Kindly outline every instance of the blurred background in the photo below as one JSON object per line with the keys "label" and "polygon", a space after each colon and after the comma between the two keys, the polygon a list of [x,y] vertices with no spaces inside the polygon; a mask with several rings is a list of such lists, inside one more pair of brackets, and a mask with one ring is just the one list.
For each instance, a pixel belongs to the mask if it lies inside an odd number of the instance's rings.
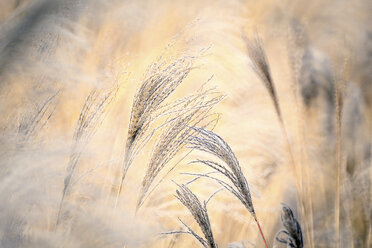
{"label": "blurred background", "polygon": [[[286,247],[275,240],[276,233],[281,230],[281,202],[291,207],[302,228],[305,247],[337,247],[338,230],[340,234],[340,247],[372,247],[372,159],[372,2],[368,0],[316,0],[312,1],[266,0],[261,1],[239,0],[225,1],[199,0],[0,0],[0,248],[37,247],[200,247],[199,243],[189,234],[166,235],[161,233],[184,228],[177,218],[181,219],[201,233],[191,215],[174,196],[178,183],[186,183],[193,178],[181,172],[207,172],[206,168],[188,162],[207,155],[196,151],[189,153],[185,147],[167,164],[157,179],[158,185],[146,199],[141,209],[135,213],[137,199],[150,156],[159,133],[155,134],[137,155],[127,173],[120,196],[117,200],[132,105],[136,92],[144,81],[151,65],[155,63],[168,64],[182,56],[193,56],[192,70],[167,100],[172,101],[192,94],[205,83],[226,97],[210,111],[221,115],[214,131],[224,138],[234,152],[249,183],[256,212],[270,247]],[[221,191],[208,204],[211,227],[219,247],[264,247],[252,218],[241,203],[228,193]],[[286,137],[283,132],[268,91],[252,68],[252,61],[248,54],[245,39],[257,34],[261,37],[280,105]],[[202,202],[219,187],[213,181],[201,178],[189,186]],[[58,218],[59,210],[67,176],[73,166],[74,172]],[[292,172],[288,146],[293,156],[296,172]],[[79,125],[85,128],[79,137]]]}

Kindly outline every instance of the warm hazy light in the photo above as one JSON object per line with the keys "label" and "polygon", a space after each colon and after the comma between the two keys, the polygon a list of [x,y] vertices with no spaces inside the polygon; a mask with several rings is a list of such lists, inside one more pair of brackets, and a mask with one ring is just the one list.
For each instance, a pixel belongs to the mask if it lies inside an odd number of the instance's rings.
{"label": "warm hazy light", "polygon": [[230,247],[372,247],[372,73],[372,21],[370,0],[342,1],[317,0],[313,1],[185,0],[5,0],[0,2],[0,216],[0,248],[65,247],[71,248],[162,247]]}

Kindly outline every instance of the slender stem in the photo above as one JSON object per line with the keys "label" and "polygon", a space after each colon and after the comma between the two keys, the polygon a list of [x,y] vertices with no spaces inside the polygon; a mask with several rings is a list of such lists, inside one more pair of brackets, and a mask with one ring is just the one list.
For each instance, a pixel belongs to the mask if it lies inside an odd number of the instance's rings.
{"label": "slender stem", "polygon": [[341,192],[340,188],[341,168],[340,149],[341,151],[340,145],[340,141],[338,141],[337,148],[337,172],[336,189],[336,193],[335,214],[336,212],[335,216],[336,236],[336,247],[339,248],[340,246],[340,209],[341,201],[340,196]]}
{"label": "slender stem", "polygon": [[342,140],[341,128],[342,106],[342,97],[341,86],[337,85],[336,86],[335,92],[336,110],[336,137],[337,141],[336,148],[336,162],[337,170],[336,187],[336,191],[335,214],[335,218],[336,240],[336,247],[339,248],[340,246],[340,218],[341,196],[341,184],[340,186],[341,178],[342,155],[342,148],[341,144]]}
{"label": "slender stem", "polygon": [[[305,227],[306,231],[306,235],[311,248],[314,248],[314,226],[313,209],[312,196],[310,184],[311,179],[309,171],[308,158],[308,152],[305,145],[301,145],[301,151],[302,157],[300,161],[301,181],[303,184],[302,169],[305,168],[306,184],[306,190],[301,193],[302,198],[297,200],[301,203],[301,209]],[[301,137],[301,141],[299,144],[307,144],[302,120],[304,119],[303,112],[303,107],[301,99],[302,98],[299,94],[299,87],[300,83],[299,81],[300,69],[303,65],[302,62],[302,58],[305,53],[303,49],[299,49],[291,42],[289,47],[288,54],[293,56],[289,56],[289,60],[292,71],[292,78],[293,84],[290,86],[293,90],[293,95],[295,99],[295,103],[296,116],[302,118],[297,120],[298,135]],[[303,201],[302,200],[303,198],[308,199],[309,203],[310,224],[308,226],[306,223],[307,215],[305,211],[306,209]],[[278,120],[281,122],[282,128],[285,132],[284,123],[280,115]],[[289,139],[286,133],[287,144],[289,145]],[[293,51],[292,47],[296,47]],[[300,196],[298,195],[297,195],[299,199]]]}
{"label": "slender stem", "polygon": [[[370,222],[369,230],[368,241],[367,245],[372,246],[372,223]],[[372,159],[370,156],[370,180],[372,183]],[[371,121],[369,126],[371,127],[369,130],[372,130],[371,128],[372,128],[372,123]],[[371,192],[370,199],[372,199],[372,190],[369,192]],[[370,154],[372,154],[372,145],[371,147]],[[371,142],[372,140],[372,132],[371,134]]]}
{"label": "slender stem", "polygon": [[260,225],[258,220],[255,216],[255,221],[257,225],[260,232],[260,234],[264,242],[266,248],[268,248],[268,246],[265,238]]}

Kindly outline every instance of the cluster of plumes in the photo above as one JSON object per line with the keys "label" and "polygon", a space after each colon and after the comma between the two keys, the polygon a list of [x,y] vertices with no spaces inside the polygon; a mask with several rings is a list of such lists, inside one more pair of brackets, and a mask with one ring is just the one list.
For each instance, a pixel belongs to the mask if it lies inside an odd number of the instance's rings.
{"label": "cluster of plumes", "polygon": [[173,110],[175,117],[171,116],[169,122],[160,136],[155,145],[148,164],[146,173],[143,179],[141,190],[138,200],[137,209],[141,206],[151,185],[160,172],[165,166],[185,145],[190,136],[195,132],[194,126],[206,120],[206,125],[212,124],[214,120],[208,122],[208,118],[214,115],[208,112],[218,103],[222,100],[223,96],[211,89],[206,89],[201,88],[198,92],[190,96],[180,100],[173,104]]}
{"label": "cluster of plumes", "polygon": [[207,208],[207,200],[202,205],[197,197],[187,186],[182,184],[176,192],[177,194],[177,198],[190,212],[199,226],[204,235],[204,238],[201,237],[187,225],[183,221],[179,219],[180,221],[185,227],[188,231],[179,231],[169,232],[166,234],[175,234],[184,233],[193,235],[205,248],[216,248],[218,247],[214,239],[208,215]]}
{"label": "cluster of plumes", "polygon": [[219,136],[213,132],[201,127],[194,127],[196,134],[189,138],[188,142],[190,149],[196,149],[211,154],[215,156],[226,164],[221,164],[217,162],[208,160],[197,160],[192,163],[201,163],[224,175],[233,184],[231,185],[217,178],[207,174],[201,175],[212,179],[216,181],[226,189],[236,196],[251,214],[256,221],[256,216],[247,180],[243,174],[238,160],[228,144]]}
{"label": "cluster of plumes", "polygon": [[64,181],[64,186],[58,212],[57,219],[57,225],[59,222],[63,204],[65,198],[68,194],[71,186],[73,184],[72,180],[74,175],[75,170],[79,162],[83,150],[94,134],[97,128],[103,121],[111,102],[113,101],[119,88],[119,84],[118,86],[113,87],[108,90],[93,89],[88,96],[85,101],[76,124],[73,136],[73,143],[67,167],[66,174]]}
{"label": "cluster of plumes", "polygon": [[149,140],[154,133],[155,129],[152,130],[152,132],[148,132],[152,123],[157,119],[172,112],[172,104],[170,105],[162,104],[165,100],[183,81],[192,69],[192,64],[194,57],[190,56],[182,56],[177,59],[169,63],[168,63],[161,58],[150,66],[147,71],[144,81],[135,95],[132,107],[125,150],[125,155],[122,168],[119,190],[118,191],[118,196],[119,196],[128,170],[137,154]]}
{"label": "cluster of plumes", "polygon": [[303,239],[302,234],[301,227],[299,223],[295,217],[290,207],[284,204],[283,204],[281,216],[281,220],[282,224],[285,229],[280,231],[276,234],[276,238],[275,238],[278,242],[286,245],[286,247],[297,248],[303,248]]}

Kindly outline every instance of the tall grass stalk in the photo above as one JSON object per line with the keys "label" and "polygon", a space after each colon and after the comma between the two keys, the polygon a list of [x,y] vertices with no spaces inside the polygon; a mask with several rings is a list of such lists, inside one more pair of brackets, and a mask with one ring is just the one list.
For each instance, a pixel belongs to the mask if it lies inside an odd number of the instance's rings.
{"label": "tall grass stalk", "polygon": [[[291,70],[291,74],[293,82],[291,86],[295,100],[295,107],[297,119],[297,130],[299,139],[298,144],[307,144],[308,141],[306,137],[304,125],[303,121],[305,116],[304,109],[304,105],[299,92],[300,78],[300,70],[303,65],[303,57],[305,53],[303,46],[306,42],[306,36],[305,31],[302,26],[297,24],[300,24],[295,19],[293,25],[292,23],[292,28],[289,33],[289,42],[287,45],[288,58]],[[306,178],[305,190],[303,193],[304,197],[308,200],[309,215],[310,222],[309,226],[310,232],[310,246],[313,248],[314,246],[314,224],[313,203],[313,199],[310,182],[311,182],[310,169],[307,146],[305,145],[300,146],[301,154],[301,162],[302,166],[300,167],[301,175],[301,182],[303,179],[303,175],[302,170],[305,169],[305,180]]]}
{"label": "tall grass stalk", "polygon": [[335,89],[336,123],[336,164],[337,170],[336,187],[336,191],[335,214],[335,219],[336,241],[336,247],[339,248],[340,246],[340,217],[341,197],[341,189],[340,183],[341,179],[342,157],[342,150],[341,141],[342,143],[341,128],[342,113],[343,105],[343,90],[340,81],[336,85]]}
{"label": "tall grass stalk", "polygon": [[296,165],[290,143],[289,137],[283,119],[279,101],[271,74],[270,69],[268,62],[267,57],[262,45],[262,41],[258,35],[256,34],[253,39],[249,39],[243,35],[243,39],[246,45],[248,54],[252,62],[251,66],[253,70],[259,77],[264,84],[269,94],[274,106],[276,114],[277,115],[282,133],[285,140],[286,149],[290,162],[292,173],[294,177],[297,190],[297,200],[300,206],[303,217],[304,223],[306,227],[306,236],[310,243],[312,242],[308,224],[307,221],[307,215],[306,211],[305,204],[302,194],[303,190],[302,185],[299,181],[299,176],[297,170]]}
{"label": "tall grass stalk", "polygon": [[[370,221],[369,226],[368,241],[367,245],[372,246],[372,221]],[[370,182],[370,186],[371,188],[372,182],[372,145],[370,147],[370,155],[371,153],[370,162],[370,179],[369,177]],[[370,129],[370,139],[371,145],[372,143],[372,123],[369,123]],[[370,196],[369,196],[372,201],[372,189],[370,188]]]}
{"label": "tall grass stalk", "polygon": [[[370,173],[369,177],[370,183],[370,195],[369,195],[371,202],[372,200],[372,188],[371,190],[372,184],[372,123],[370,120],[367,124],[369,127],[370,133],[369,133],[371,145],[370,146],[370,156],[369,160],[370,164]],[[372,221],[370,221],[369,226],[368,241],[367,245],[372,246]]]}

